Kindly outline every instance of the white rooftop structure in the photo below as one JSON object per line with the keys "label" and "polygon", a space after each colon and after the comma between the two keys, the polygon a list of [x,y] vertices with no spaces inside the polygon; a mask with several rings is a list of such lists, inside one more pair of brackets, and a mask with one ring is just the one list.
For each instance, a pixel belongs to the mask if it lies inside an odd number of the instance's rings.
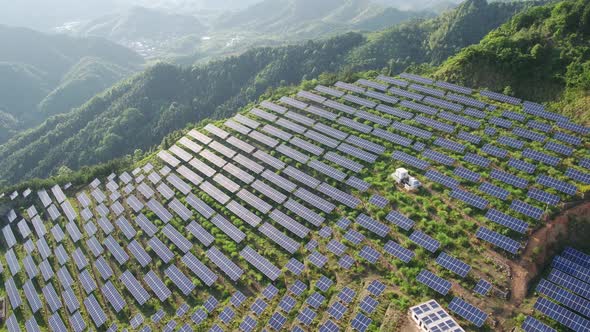
{"label": "white rooftop structure", "polygon": [[431,332],[465,332],[451,316],[434,300],[429,301],[410,308],[409,312],[412,318],[418,327],[420,331]]}

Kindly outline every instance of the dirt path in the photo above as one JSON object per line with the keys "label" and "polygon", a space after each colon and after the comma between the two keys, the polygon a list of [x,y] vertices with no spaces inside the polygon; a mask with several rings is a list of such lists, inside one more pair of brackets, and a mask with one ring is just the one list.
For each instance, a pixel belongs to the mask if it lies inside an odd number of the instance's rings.
{"label": "dirt path", "polygon": [[526,296],[528,291],[529,282],[538,276],[539,274],[560,248],[558,244],[561,240],[574,237],[578,234],[568,234],[568,225],[570,220],[570,216],[586,216],[590,215],[590,201],[567,210],[548,222],[541,228],[537,230],[530,236],[526,247],[518,262],[509,262],[512,273],[511,290],[512,294],[511,298],[511,302],[516,305],[520,305]]}

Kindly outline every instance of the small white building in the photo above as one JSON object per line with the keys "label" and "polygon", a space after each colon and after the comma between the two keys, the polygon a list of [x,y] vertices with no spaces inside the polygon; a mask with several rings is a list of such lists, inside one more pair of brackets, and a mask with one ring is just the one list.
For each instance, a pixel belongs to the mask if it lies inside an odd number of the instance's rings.
{"label": "small white building", "polygon": [[429,332],[465,332],[453,318],[434,300],[429,301],[415,306],[409,309],[409,314],[416,324],[420,331]]}
{"label": "small white building", "polygon": [[410,191],[412,190],[416,190],[421,187],[421,185],[420,181],[413,177],[409,175],[407,169],[403,168],[397,168],[396,170],[391,176],[396,182],[397,184],[402,185],[403,185],[405,189]]}

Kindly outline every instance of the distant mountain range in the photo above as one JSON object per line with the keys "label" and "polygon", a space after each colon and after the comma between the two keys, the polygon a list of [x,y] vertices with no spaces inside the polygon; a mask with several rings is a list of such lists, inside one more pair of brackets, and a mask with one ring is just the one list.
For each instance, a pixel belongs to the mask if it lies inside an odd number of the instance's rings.
{"label": "distant mountain range", "polygon": [[[272,48],[254,48],[242,54],[199,66],[185,67],[163,64],[158,64],[96,96],[81,107],[69,113],[51,117],[37,128],[18,135],[0,147],[0,180],[15,182],[28,178],[48,176],[64,165],[74,169],[103,162],[128,154],[134,153],[135,149],[148,149],[158,144],[170,133],[192,122],[229,116],[267,92],[285,85],[298,84],[303,80],[319,79],[329,84],[334,75],[322,74],[339,72],[344,76],[356,70],[371,69],[394,75],[412,65],[437,65],[466,46],[476,43],[488,33],[534,3],[487,3],[483,0],[469,0],[456,9],[434,19],[414,20],[368,35],[352,33],[291,46]],[[527,92],[520,92],[523,97],[528,97]]]}
{"label": "distant mountain range", "polygon": [[97,93],[111,86],[119,80],[141,69],[144,60],[131,50],[103,39],[91,38],[77,38],[55,35],[48,35],[22,28],[10,28],[0,25],[0,45],[10,45],[0,49],[0,142],[4,142],[17,132],[37,125],[52,115],[67,112],[72,108],[81,105]]}

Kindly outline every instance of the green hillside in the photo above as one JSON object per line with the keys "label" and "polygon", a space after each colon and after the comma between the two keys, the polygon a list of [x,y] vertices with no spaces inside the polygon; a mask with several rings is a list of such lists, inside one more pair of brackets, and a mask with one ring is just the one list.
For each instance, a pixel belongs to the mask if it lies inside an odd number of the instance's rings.
{"label": "green hillside", "polygon": [[590,1],[566,1],[553,5],[535,8],[517,16],[499,29],[486,36],[479,44],[466,48],[446,62],[434,75],[442,79],[449,79],[460,83],[484,87],[544,102],[559,100],[554,107],[564,113],[586,123],[590,123],[590,30]]}
{"label": "green hillside", "polygon": [[[429,42],[432,31],[425,28],[437,23],[438,18],[404,25],[366,38],[359,34],[351,33],[327,40],[310,42],[303,45],[275,48],[254,49],[239,56],[192,68],[180,68],[169,65],[158,65],[94,98],[70,115],[50,119],[38,128],[18,136],[0,147],[0,178],[6,181],[15,182],[26,178],[47,176],[63,165],[76,169],[85,165],[90,165],[131,153],[136,149],[147,149],[160,142],[165,135],[184,126],[188,122],[197,122],[212,116],[218,118],[229,116],[250,102],[255,101],[268,89],[298,83],[303,80],[315,78],[326,72],[341,72],[345,75],[355,70],[372,68],[379,69],[390,64],[400,64],[386,71],[399,72],[412,63],[428,63],[434,61],[422,46]],[[475,16],[485,15],[492,8],[510,6],[502,4],[492,4],[488,6],[473,6],[474,1],[469,1],[455,10],[468,14],[452,16],[452,12],[444,15],[457,18],[453,25],[463,26],[462,21]],[[507,19],[519,8],[525,6],[517,2],[511,10],[502,10]],[[466,46],[467,38],[456,38],[454,45]],[[372,51],[378,51],[379,61],[373,58]],[[416,48],[410,47],[411,43],[420,45]],[[406,42],[410,36],[413,43]],[[490,24],[489,29],[495,28]]]}
{"label": "green hillside", "polygon": [[137,54],[125,48],[101,39],[91,39],[73,38],[57,35],[48,35],[25,29],[0,26],[0,44],[11,46],[0,49],[0,112],[14,119],[14,121],[0,123],[1,132],[0,142],[3,142],[17,132],[37,125],[51,115],[68,112],[73,106],[78,106],[97,93],[111,86],[119,80],[140,69],[143,61]]}

